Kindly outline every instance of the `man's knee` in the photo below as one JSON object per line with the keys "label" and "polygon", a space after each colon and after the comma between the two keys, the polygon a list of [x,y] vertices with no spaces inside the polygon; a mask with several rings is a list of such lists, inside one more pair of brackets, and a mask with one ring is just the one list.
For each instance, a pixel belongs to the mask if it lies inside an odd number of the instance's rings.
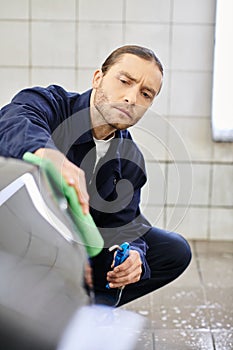
{"label": "man's knee", "polygon": [[173,252],[173,258],[176,263],[177,267],[179,267],[182,273],[188,266],[190,263],[192,256],[191,248],[189,244],[185,238],[180,235],[176,233],[173,233],[174,239],[172,243],[173,245],[172,254]]}

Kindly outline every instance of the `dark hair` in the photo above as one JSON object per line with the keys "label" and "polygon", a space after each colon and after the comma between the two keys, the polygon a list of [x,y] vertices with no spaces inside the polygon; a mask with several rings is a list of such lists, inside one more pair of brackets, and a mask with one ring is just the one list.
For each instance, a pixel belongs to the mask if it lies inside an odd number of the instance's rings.
{"label": "dark hair", "polygon": [[163,75],[163,67],[160,61],[153,51],[147,48],[135,45],[127,45],[120,47],[115,50],[110,54],[102,65],[101,69],[104,75],[106,74],[109,69],[110,68],[116,63],[118,62],[120,57],[125,54],[132,54],[137,56],[145,60],[150,61],[154,61],[155,63],[158,67],[162,75]]}

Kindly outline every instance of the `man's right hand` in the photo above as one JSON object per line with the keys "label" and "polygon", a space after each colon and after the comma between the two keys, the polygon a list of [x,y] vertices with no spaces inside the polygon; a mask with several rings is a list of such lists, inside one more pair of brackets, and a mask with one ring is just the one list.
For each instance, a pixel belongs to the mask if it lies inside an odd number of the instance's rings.
{"label": "man's right hand", "polygon": [[61,173],[67,183],[71,186],[75,188],[76,192],[84,214],[89,214],[89,196],[87,192],[87,188],[86,183],[85,174],[83,170],[75,165],[66,158],[64,154],[57,150],[46,148],[40,148],[34,152],[35,155],[41,158],[47,159],[51,161],[59,172]]}

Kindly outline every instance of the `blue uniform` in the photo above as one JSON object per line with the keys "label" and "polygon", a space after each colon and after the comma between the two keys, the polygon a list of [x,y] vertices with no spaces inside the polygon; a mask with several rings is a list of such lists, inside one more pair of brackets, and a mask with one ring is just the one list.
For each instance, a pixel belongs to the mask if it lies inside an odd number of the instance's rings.
{"label": "blue uniform", "polygon": [[[146,174],[143,156],[134,142],[128,130],[117,131],[107,153],[99,162],[94,172],[95,156],[95,145],[92,134],[90,119],[90,102],[91,90],[82,94],[67,92],[61,86],[52,85],[46,88],[38,87],[23,90],[14,97],[11,103],[2,108],[0,115],[0,155],[7,157],[21,158],[26,151],[32,152],[43,147],[57,149],[66,155],[68,159],[85,171],[88,192],[90,196],[90,210],[94,220],[104,239],[106,247],[126,241],[130,241],[130,248],[139,251],[144,269],[139,283],[146,283],[152,280],[152,284],[147,291],[146,285],[140,293],[134,295],[134,284],[126,287],[126,296],[128,287],[129,295],[122,303],[131,300],[136,296],[140,296],[167,283],[181,273],[177,271],[173,277],[166,276],[161,283],[153,281],[153,269],[157,270],[156,280],[159,276],[158,267],[153,266],[156,255],[151,256],[151,249],[149,242],[154,236],[152,246],[158,238],[156,251],[163,239],[169,240],[165,247],[161,244],[159,254],[163,256],[164,262],[157,260],[161,264],[170,259],[169,246],[174,250],[173,255],[180,254],[173,249],[180,241],[180,249],[185,252],[185,262],[182,266],[182,272],[190,260],[190,251],[187,242],[178,235],[154,228],[150,224],[140,212],[140,191],[146,180]],[[105,292],[106,280],[106,274],[110,269],[112,256],[104,249],[101,254],[93,259],[93,263],[96,291]]]}

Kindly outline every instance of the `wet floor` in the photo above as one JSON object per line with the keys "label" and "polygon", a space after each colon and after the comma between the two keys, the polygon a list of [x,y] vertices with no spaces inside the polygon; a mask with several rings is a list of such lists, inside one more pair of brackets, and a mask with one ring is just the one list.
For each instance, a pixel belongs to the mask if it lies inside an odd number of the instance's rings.
{"label": "wet floor", "polygon": [[146,326],[139,338],[136,350],[186,350],[190,349],[201,350],[233,350],[233,242],[212,242],[194,241],[190,243],[192,248],[193,256],[192,262],[184,274],[171,284],[149,295],[139,299],[124,306],[124,309],[132,310],[144,316],[147,320]]}

